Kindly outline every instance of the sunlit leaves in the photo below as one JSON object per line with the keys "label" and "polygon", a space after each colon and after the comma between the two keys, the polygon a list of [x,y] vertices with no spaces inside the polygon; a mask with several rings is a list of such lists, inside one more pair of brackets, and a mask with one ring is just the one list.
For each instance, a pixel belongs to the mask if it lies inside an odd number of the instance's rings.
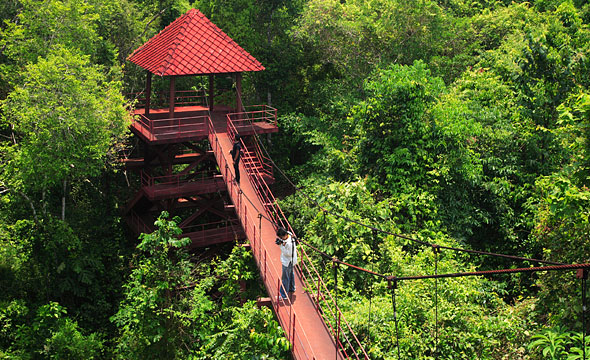
{"label": "sunlit leaves", "polygon": [[90,65],[88,57],[60,47],[45,58],[40,58],[38,63],[29,65],[24,75],[25,82],[14,90],[3,104],[5,121],[13,126],[16,138],[15,151],[10,153],[9,166],[5,168],[4,181],[10,184],[15,180],[20,180],[24,189],[35,190],[43,190],[60,183],[65,179],[77,180],[86,176],[95,176],[103,170],[108,161],[112,161],[117,154],[115,146],[120,145],[125,135],[128,122],[128,116],[120,90],[120,83],[116,81],[109,81],[100,67]]}

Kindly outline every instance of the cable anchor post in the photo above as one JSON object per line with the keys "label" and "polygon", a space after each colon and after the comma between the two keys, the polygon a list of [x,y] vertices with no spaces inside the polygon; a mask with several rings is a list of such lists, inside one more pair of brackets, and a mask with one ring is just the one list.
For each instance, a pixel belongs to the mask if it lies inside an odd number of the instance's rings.
{"label": "cable anchor post", "polygon": [[395,276],[391,275],[392,276],[387,276],[386,279],[388,282],[388,288],[393,290],[397,289],[397,279]]}
{"label": "cable anchor post", "polygon": [[433,251],[436,254],[440,254],[441,252],[441,250],[440,245],[436,244],[431,244]]}

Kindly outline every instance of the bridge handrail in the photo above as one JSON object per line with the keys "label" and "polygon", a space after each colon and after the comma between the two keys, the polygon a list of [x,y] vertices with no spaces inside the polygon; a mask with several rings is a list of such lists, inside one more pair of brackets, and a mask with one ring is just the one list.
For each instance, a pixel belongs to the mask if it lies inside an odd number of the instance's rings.
{"label": "bridge handrail", "polygon": [[[250,180],[254,185],[254,189],[257,195],[262,202],[268,214],[272,217],[275,224],[282,222],[281,218],[276,216],[280,212],[282,215],[282,211],[279,207],[277,211],[278,204],[266,182],[263,180],[262,175],[258,169],[256,169],[251,159],[245,159],[244,164],[246,168],[254,169],[252,171],[248,171],[247,173]],[[228,124],[228,134],[230,134],[230,140],[234,137],[237,131],[231,121]],[[242,138],[241,143],[244,151],[248,151],[243,139]]]}
{"label": "bridge handrail", "polygon": [[170,185],[178,185],[195,181],[196,180],[202,180],[213,179],[216,177],[212,175],[207,172],[191,172],[184,174],[181,173],[168,175],[158,176],[152,176],[142,170],[140,173],[142,184],[142,186]]}
{"label": "bridge handrail", "polygon": [[[198,89],[196,90],[176,90],[174,98],[177,105],[202,105],[206,103],[205,97],[207,96],[205,89]],[[153,91],[150,95],[150,103],[155,103],[161,106],[169,106],[169,92],[159,92],[155,93]],[[144,89],[143,91],[132,93],[125,93],[126,97],[137,101],[135,108],[140,108],[145,107],[147,98]]]}
{"label": "bridge handrail", "polygon": [[272,124],[277,125],[277,109],[267,105],[263,104],[264,105],[250,105],[243,108],[247,111],[242,112],[238,112],[232,113],[227,114],[228,119],[235,122],[253,122],[264,121]]}
{"label": "bridge handrail", "polygon": [[[280,307],[277,302],[273,301],[272,303],[278,318],[282,325],[283,329],[287,329],[287,337],[291,342],[294,354],[303,351],[308,359],[318,359],[313,353],[310,342],[305,331],[296,315],[291,303],[287,298],[289,314],[285,307]],[[275,267],[273,262],[266,261],[268,251],[261,239],[256,242],[256,228],[254,220],[251,232],[248,226],[248,219],[247,208],[241,200],[236,204],[238,216],[244,219],[244,229],[247,235],[252,234],[254,235],[247,238],[253,239],[253,252],[257,247],[259,254],[257,263],[260,269],[266,284],[274,283],[276,278],[277,287],[271,286],[267,287],[270,296],[278,296],[281,282],[279,270]],[[219,167],[228,183],[228,191],[231,197],[236,192],[239,199],[242,199],[242,193],[234,183],[234,179],[229,169],[229,162],[219,146],[219,139],[214,129],[211,119],[208,119],[209,133],[213,138],[210,142],[214,152],[219,155]],[[313,354],[308,354],[305,346],[301,346],[297,347],[297,343],[302,344],[305,342],[309,345],[307,347]],[[257,176],[249,172],[248,177],[252,179],[256,177],[260,178],[260,174]],[[264,249],[264,262],[262,255]],[[289,319],[284,319],[286,315]]]}
{"label": "bridge handrail", "polygon": [[[224,224],[227,229],[227,227],[236,225],[233,221],[225,220],[219,220],[221,221],[210,222],[203,224],[190,225],[181,227],[184,231],[185,232],[194,232],[199,230],[193,230],[195,229],[199,229],[201,230],[200,231],[209,230],[221,228],[222,227],[212,227],[215,225],[219,225]],[[206,229],[204,228],[209,227]]]}
{"label": "bridge handrail", "polygon": [[[301,263],[304,264],[303,259],[307,260],[312,270],[311,272],[305,263],[305,269],[311,279],[314,273],[318,279],[317,284],[318,284],[316,302],[318,309],[323,308],[320,301],[320,292],[319,283],[322,287],[321,297],[324,301],[325,306],[336,319],[336,329],[328,322],[326,322],[330,328],[335,339],[339,347],[347,358],[349,357],[344,346],[339,339],[341,334],[357,359],[362,355],[365,359],[369,358],[364,348],[354,333],[351,326],[345,318],[328,288],[321,278],[311,259],[303,247],[297,247],[303,255]],[[259,184],[259,186],[254,186],[257,195],[265,207],[268,213],[276,224],[280,224],[294,234],[295,233],[267,184],[262,178],[259,171],[255,171],[254,173],[248,172],[248,176],[254,184]],[[237,131],[228,115],[228,134],[235,134]],[[349,339],[347,335],[342,330],[341,321],[343,321],[354,340]],[[306,287],[311,288],[306,280],[307,276],[302,272],[300,264],[297,267],[302,275],[302,278]],[[360,349],[357,353],[352,343],[356,343],[356,347]],[[241,142],[244,149],[247,149],[242,138]],[[323,294],[328,293],[329,299]]]}
{"label": "bridge handrail", "polygon": [[[181,90],[175,90],[175,105],[203,106],[207,105],[209,94],[206,88],[201,89]],[[170,103],[169,99],[170,95],[166,90],[161,92],[152,92],[150,95],[150,104],[155,105],[155,107],[151,106],[153,108],[169,107]],[[145,108],[147,97],[144,89],[143,91],[127,93],[125,95],[127,99],[134,100],[136,101],[135,106],[136,109]],[[216,89],[215,93],[213,94],[214,98],[226,97],[232,93],[232,89]]]}
{"label": "bridge handrail", "polygon": [[159,137],[172,135],[178,138],[190,136],[192,134],[205,134],[206,130],[206,120],[208,119],[208,115],[203,115],[184,117],[179,117],[160,119],[151,119],[144,114],[135,114],[133,122],[138,123],[149,132],[149,136],[150,140],[154,140],[157,134]]}

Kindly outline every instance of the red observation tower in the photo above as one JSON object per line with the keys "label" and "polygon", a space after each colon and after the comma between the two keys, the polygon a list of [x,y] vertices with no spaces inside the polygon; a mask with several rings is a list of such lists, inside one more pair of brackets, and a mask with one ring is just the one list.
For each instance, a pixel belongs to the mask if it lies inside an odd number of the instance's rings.
{"label": "red observation tower", "polygon": [[[241,89],[242,72],[264,70],[263,65],[242,48],[198,10],[192,9],[173,22],[130,55],[129,60],[147,71],[145,90],[139,97],[131,130],[139,140],[132,157],[125,160],[127,169],[140,172],[141,187],[124,209],[125,218],[135,233],[152,232],[154,220],[163,210],[182,218],[180,225],[185,235],[192,239],[192,247],[203,247],[224,242],[232,242],[244,238],[244,233],[236,218],[235,209],[227,197],[227,189],[207,140],[210,124],[219,132],[227,134],[233,142],[234,133],[240,133],[246,149],[241,161],[249,166],[247,170],[261,172],[266,183],[273,182],[272,167],[265,163],[253,135],[277,132],[276,109],[266,106],[243,107]],[[152,90],[153,74],[169,82],[169,91],[155,95]],[[215,91],[215,77],[231,79],[233,91]],[[197,89],[197,83],[202,83],[202,76],[208,76],[208,89]],[[185,89],[176,89],[181,81]],[[224,102],[217,103],[216,99],[222,97]]]}

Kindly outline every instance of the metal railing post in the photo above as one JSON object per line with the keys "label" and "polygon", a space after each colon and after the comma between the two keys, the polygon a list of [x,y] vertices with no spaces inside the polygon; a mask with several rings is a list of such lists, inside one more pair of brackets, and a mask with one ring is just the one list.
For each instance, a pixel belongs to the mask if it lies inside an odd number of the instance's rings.
{"label": "metal railing post", "polygon": [[317,307],[318,311],[320,307],[320,300],[319,296],[320,290],[320,278],[318,273],[317,288],[317,293],[316,297]]}
{"label": "metal railing post", "polygon": [[258,215],[259,219],[259,258],[260,260],[258,261],[261,261],[260,256],[261,256],[262,240],[262,233],[261,228],[262,214],[260,214]]}
{"label": "metal railing post", "polygon": [[295,347],[295,333],[296,315],[297,314],[293,313],[293,321],[292,336],[293,350]]}

